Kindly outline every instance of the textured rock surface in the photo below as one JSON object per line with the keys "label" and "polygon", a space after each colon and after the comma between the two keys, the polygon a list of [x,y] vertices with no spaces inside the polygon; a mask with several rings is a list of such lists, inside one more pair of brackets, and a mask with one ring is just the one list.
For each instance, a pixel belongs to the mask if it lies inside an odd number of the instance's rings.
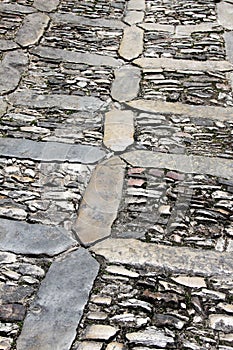
{"label": "textured rock surface", "polygon": [[45,0],[35,0],[33,4],[34,7],[41,11],[50,12],[56,9],[59,4],[60,1],[58,0],[50,0],[49,2]]}
{"label": "textured rock surface", "polygon": [[111,94],[112,98],[120,102],[129,101],[137,97],[139,90],[139,86],[141,75],[140,70],[136,67],[129,66],[125,66],[115,71],[115,80],[114,80],[112,85]]}
{"label": "textured rock surface", "polygon": [[127,60],[131,60],[138,57],[142,52],[143,50],[143,30],[134,25],[125,29],[124,32],[123,38],[120,45],[119,52],[120,56]]}

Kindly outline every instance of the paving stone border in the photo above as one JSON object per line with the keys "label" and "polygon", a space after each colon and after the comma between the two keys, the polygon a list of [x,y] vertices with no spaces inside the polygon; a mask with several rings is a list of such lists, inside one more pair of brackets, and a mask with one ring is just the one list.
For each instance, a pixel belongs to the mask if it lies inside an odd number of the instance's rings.
{"label": "paving stone border", "polygon": [[129,61],[137,57],[142,54],[143,50],[143,34],[144,34],[143,30],[134,25],[131,26],[126,28],[125,27],[123,37],[120,46],[119,51],[119,55],[125,59]]}
{"label": "paving stone border", "polygon": [[139,68],[130,65],[126,65],[114,71],[115,77],[115,79],[112,84],[111,93],[112,98],[117,101],[121,102],[130,101],[135,98],[136,98],[139,92],[139,87],[141,76],[141,72]]}
{"label": "paving stone border", "polygon": [[230,2],[226,1],[221,1],[221,2],[217,4],[218,20],[218,21],[225,29],[232,30],[233,28],[233,4]]}
{"label": "paving stone border", "polygon": [[44,0],[34,0],[33,5],[34,7],[40,11],[46,12],[50,12],[56,10],[60,2],[60,0],[48,0],[50,1]]}

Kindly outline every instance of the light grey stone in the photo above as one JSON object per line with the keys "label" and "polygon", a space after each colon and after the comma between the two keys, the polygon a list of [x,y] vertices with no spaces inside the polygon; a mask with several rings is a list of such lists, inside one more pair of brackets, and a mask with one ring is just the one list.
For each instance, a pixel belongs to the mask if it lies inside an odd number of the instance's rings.
{"label": "light grey stone", "polygon": [[99,266],[98,262],[84,249],[80,248],[57,259],[51,266],[45,278],[42,282],[37,296],[30,307],[23,326],[22,332],[17,342],[17,350],[49,350],[54,349],[65,350],[69,350],[76,335],[76,330],[82,316],[84,308],[88,300],[88,297],[98,272]]}
{"label": "light grey stone", "polygon": [[37,11],[33,8],[33,7],[21,5],[16,3],[0,3],[0,12],[6,13],[17,14],[27,14],[32,13]]}
{"label": "light grey stone", "polygon": [[233,314],[233,304],[229,304],[221,302],[221,304],[220,302],[217,306],[217,308],[223,311],[228,313]]}
{"label": "light grey stone", "polygon": [[26,68],[26,67],[28,63],[28,58],[26,54],[21,50],[18,50],[14,51],[5,53],[2,60],[0,64],[0,95],[13,91],[17,86],[18,85],[21,78],[21,75]]}
{"label": "light grey stone", "polygon": [[140,10],[144,11],[145,9],[145,0],[129,0],[127,7],[128,10]]}
{"label": "light grey stone", "polygon": [[158,153],[147,151],[141,151],[139,150],[126,153],[121,156],[123,159],[133,166],[140,167],[150,167],[174,170],[186,173],[203,174],[209,174],[209,175],[231,179],[233,176],[233,165],[231,160],[219,158],[211,157],[197,156],[176,154]]}
{"label": "light grey stone", "polygon": [[144,12],[142,11],[137,11],[131,10],[133,11],[128,11],[126,12],[126,16],[124,18],[124,22],[125,22],[130,25],[137,24],[137,23],[141,23],[143,21],[144,17]]}
{"label": "light grey stone", "polygon": [[99,240],[109,236],[111,232],[111,226],[116,217],[122,194],[124,176],[125,164],[122,160],[117,157],[114,157],[98,165],[95,170],[92,176],[81,203],[77,220],[73,228],[74,231],[80,240],[84,245],[89,245]]}
{"label": "light grey stone", "polygon": [[14,49],[19,48],[18,44],[13,41],[14,40],[0,39],[0,49],[1,51],[5,51]]}
{"label": "light grey stone", "polygon": [[134,137],[133,139],[134,131],[134,115],[131,111],[113,110],[105,114],[104,134],[104,138],[103,143],[104,141],[105,146],[115,151],[122,151],[126,149],[130,145],[134,143]]}
{"label": "light grey stone", "polygon": [[119,51],[119,55],[125,59],[127,60],[131,60],[138,57],[142,53],[143,49],[143,37],[144,33],[142,29],[137,27],[135,24],[124,29],[124,32],[122,40],[120,46]]}
{"label": "light grey stone", "polygon": [[162,58],[139,58],[135,60],[134,59],[133,63],[144,69],[148,67],[151,71],[163,68],[164,69],[170,69],[179,70],[186,71],[184,70],[193,71],[204,71],[202,72],[211,71],[220,71],[225,72],[233,70],[233,65],[226,61],[218,61],[214,60],[202,61],[186,60],[182,59]]}
{"label": "light grey stone", "polygon": [[28,14],[24,19],[23,24],[18,31],[15,38],[16,42],[20,45],[24,47],[37,43],[42,36],[44,32],[44,31],[48,24],[50,19],[46,14],[40,13],[34,13],[32,14]]}
{"label": "light grey stone", "polygon": [[179,276],[171,279],[175,282],[182,285],[192,288],[199,288],[206,287],[206,283],[203,277],[192,276],[181,276],[183,275]]}
{"label": "light grey stone", "polygon": [[30,224],[16,221],[12,220],[0,219],[0,249],[18,254],[29,254],[38,255],[42,254],[52,256],[56,255],[75,245],[76,245],[76,241],[70,238],[65,230],[61,228],[48,226],[37,224]]}
{"label": "light grey stone", "polygon": [[59,62],[65,62],[80,63],[92,65],[97,66],[102,66],[119,67],[121,64],[121,62],[115,58],[98,54],[86,53],[80,53],[78,52],[61,49],[38,46],[34,49],[30,50],[32,51],[30,52],[39,57],[52,59],[53,60]]}
{"label": "light grey stone", "polygon": [[164,331],[160,330],[155,327],[149,327],[144,330],[139,332],[128,333],[127,332],[126,337],[130,344],[149,346],[158,346],[164,348],[172,344],[174,344],[174,340],[172,336],[167,336]]}
{"label": "light grey stone", "polygon": [[118,331],[118,329],[112,326],[97,324],[99,325],[92,325],[88,326],[84,333],[83,338],[83,339],[94,340],[108,340],[113,337],[115,336]]}
{"label": "light grey stone", "polygon": [[115,79],[113,82],[111,91],[111,95],[113,99],[118,101],[121,102],[129,101],[137,97],[139,90],[139,85],[141,77],[141,73],[139,68],[131,66],[124,66],[114,71],[116,72],[115,73]]}
{"label": "light grey stone", "polygon": [[139,25],[142,28],[147,31],[156,31],[167,32],[173,34],[175,33],[175,26],[171,25],[168,25],[156,23],[143,23]]}
{"label": "light grey stone", "polygon": [[188,36],[196,32],[212,32],[215,28],[219,27],[219,24],[217,23],[199,23],[201,24],[191,25],[180,25],[176,26],[175,31],[175,33],[177,37],[184,36]]}
{"label": "light grey stone", "polygon": [[226,1],[221,1],[221,2],[217,4],[217,8],[218,20],[219,24],[223,26],[226,29],[232,30],[233,28],[233,4]]}
{"label": "light grey stone", "polygon": [[0,97],[0,117],[4,115],[6,113],[7,109],[7,103],[2,99],[4,98]]}
{"label": "light grey stone", "polygon": [[212,314],[214,315],[210,315],[209,318],[210,327],[214,329],[219,331],[223,331],[225,333],[231,333],[233,330],[233,316],[229,316],[222,314]]}
{"label": "light grey stone", "polygon": [[3,217],[11,218],[17,220],[25,220],[27,217],[27,213],[24,209],[16,207],[10,206],[4,207],[4,206],[0,208],[0,216]]}
{"label": "light grey stone", "polygon": [[228,31],[230,32],[225,32],[224,35],[225,43],[227,58],[232,64],[233,62],[233,31]]}
{"label": "light grey stone", "polygon": [[56,94],[46,95],[38,94],[28,90],[22,90],[9,95],[8,98],[9,102],[17,106],[23,106],[35,108],[53,108],[55,107],[66,110],[89,111],[96,111],[100,110],[104,106],[104,102],[97,98],[96,97],[68,95]]}
{"label": "light grey stone", "polygon": [[125,268],[125,267],[114,265],[112,266],[108,266],[106,269],[107,272],[112,274],[115,275],[120,275],[132,278],[138,278],[139,276],[139,274],[130,270]]}
{"label": "light grey stone", "polygon": [[233,108],[231,107],[226,108],[222,107],[208,106],[200,106],[185,104],[179,102],[175,103],[159,101],[151,100],[145,100],[139,99],[127,103],[128,106],[136,110],[144,111],[146,112],[157,113],[170,114],[170,113],[174,114],[183,115],[182,114],[194,117],[203,118],[207,118],[219,120],[223,121],[227,120],[232,121]]}
{"label": "light grey stone", "polygon": [[94,163],[100,160],[105,156],[105,152],[96,147],[92,146],[77,144],[70,144],[55,142],[40,142],[32,141],[27,139],[5,138],[0,138],[0,152],[2,156],[18,158],[23,159],[29,159],[43,161],[65,161],[78,163],[80,162],[85,164]]}
{"label": "light grey stone", "polygon": [[8,264],[16,262],[16,255],[12,253],[6,252],[0,252],[0,263],[3,264]]}
{"label": "light grey stone", "polygon": [[82,342],[78,342],[76,345],[74,350],[101,350],[103,345],[103,343],[101,342],[88,341],[84,341]]}
{"label": "light grey stone", "polygon": [[41,11],[48,12],[50,12],[54,10],[58,7],[60,0],[48,0],[50,1],[44,0],[34,0],[33,5],[35,8]]}
{"label": "light grey stone", "polygon": [[132,239],[108,239],[99,243],[91,248],[93,252],[104,257],[109,262],[115,264],[119,263],[141,267],[148,266],[161,271],[167,271],[178,274],[185,274],[205,276],[231,276],[233,272],[233,268],[232,253],[218,252],[206,250],[197,250],[186,247],[174,247],[147,243]]}

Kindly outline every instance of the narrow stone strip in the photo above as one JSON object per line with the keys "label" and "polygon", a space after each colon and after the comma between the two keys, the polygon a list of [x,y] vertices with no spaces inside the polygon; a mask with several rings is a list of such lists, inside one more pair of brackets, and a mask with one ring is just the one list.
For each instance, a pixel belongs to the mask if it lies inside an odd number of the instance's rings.
{"label": "narrow stone strip", "polygon": [[76,335],[76,330],[80,321],[91,290],[99,269],[99,263],[84,249],[81,248],[56,260],[51,266],[45,278],[40,287],[37,297],[30,307],[23,326],[22,332],[17,342],[17,350],[47,350],[56,349],[69,350]]}
{"label": "narrow stone strip", "polygon": [[33,5],[35,8],[41,11],[48,12],[50,12],[54,10],[58,7],[60,0],[34,0]]}
{"label": "narrow stone strip", "polygon": [[143,50],[143,39],[144,31],[140,28],[134,25],[131,26],[126,28],[125,28],[122,40],[120,46],[119,51],[119,55],[125,59],[127,60],[131,60],[138,57],[138,56],[142,54]]}
{"label": "narrow stone strip", "polygon": [[124,22],[130,25],[137,24],[137,23],[141,23],[143,21],[144,17],[144,12],[142,11],[137,11],[133,10],[131,11],[127,11],[125,16],[124,18]]}
{"label": "narrow stone strip", "polygon": [[138,95],[139,91],[139,87],[141,76],[141,72],[139,68],[131,66],[127,65],[129,66],[124,66],[116,70],[115,69],[114,75],[115,73],[115,79],[112,84],[111,95],[113,99],[118,101],[121,102],[129,101],[133,99]]}
{"label": "narrow stone strip", "polygon": [[89,184],[85,192],[79,211],[78,217],[73,229],[77,236],[84,245],[87,246],[97,241],[107,237],[111,234],[111,227],[113,222],[116,218],[122,194],[125,167],[125,163],[118,157],[114,157],[98,165],[95,170],[92,176]]}
{"label": "narrow stone strip", "polygon": [[232,121],[233,109],[232,107],[224,108],[225,107],[205,106],[200,106],[185,104],[178,102],[175,103],[151,100],[144,100],[138,99],[140,100],[135,100],[127,103],[127,107],[128,106],[134,109],[153,113],[176,114],[181,115],[185,115],[193,117],[215,119],[221,121],[228,121],[226,120]]}
{"label": "narrow stone strip", "polygon": [[220,71],[225,72],[233,70],[233,65],[226,61],[217,61],[213,60],[203,61],[198,61],[178,59],[162,58],[138,58],[132,62],[145,70],[147,68],[151,70],[156,69],[170,69],[179,70],[186,71],[184,70],[195,71]]}
{"label": "narrow stone strip", "polygon": [[23,22],[22,26],[18,31],[15,38],[16,42],[20,45],[24,47],[37,43],[42,36],[44,32],[44,31],[48,24],[50,19],[46,14],[40,13],[34,13],[26,16]]}
{"label": "narrow stone strip", "polygon": [[233,28],[233,3],[232,3],[225,1],[221,1],[221,2],[217,4],[217,10],[218,20],[219,24],[223,26],[226,29],[232,30]]}
{"label": "narrow stone strip", "polygon": [[224,33],[225,45],[227,58],[229,62],[233,63],[233,31],[229,31]]}
{"label": "narrow stone strip", "polygon": [[81,96],[69,95],[57,94],[45,95],[39,94],[29,90],[23,90],[15,92],[7,97],[8,101],[16,106],[23,106],[35,108],[52,108],[56,107],[65,110],[90,111],[96,111],[100,110],[104,106],[104,102],[99,99],[100,98],[85,96]]}
{"label": "narrow stone strip", "polygon": [[0,39],[0,47],[1,51],[6,51],[15,49],[20,47],[19,46],[19,45],[12,40],[4,39]]}
{"label": "narrow stone strip", "polygon": [[219,28],[219,23],[215,22],[216,23],[202,23],[194,25],[179,25],[175,27],[175,34],[178,36],[187,35],[191,35],[192,33],[199,32],[211,32],[215,30],[217,28]]}
{"label": "narrow stone strip", "polygon": [[81,53],[62,49],[45,47],[41,46],[39,46],[34,49],[33,48],[30,52],[35,55],[42,58],[48,58],[55,61],[60,62],[65,62],[80,63],[97,66],[102,66],[119,67],[121,64],[121,62],[115,58],[98,54],[85,53]]}
{"label": "narrow stone strip", "polygon": [[105,156],[105,152],[96,147],[92,146],[76,144],[70,144],[55,142],[41,142],[33,141],[26,139],[4,138],[0,138],[0,152],[1,156],[9,157],[12,158],[29,159],[46,162],[51,161],[57,161],[61,162],[64,161],[81,163],[88,164],[94,163],[100,160]]}
{"label": "narrow stone strip", "polygon": [[145,0],[129,0],[127,7],[128,10],[142,10],[144,11],[146,6],[145,5]]}
{"label": "narrow stone strip", "polygon": [[188,155],[173,154],[161,153],[156,153],[148,151],[134,151],[123,154],[121,157],[131,165],[138,167],[148,167],[174,170],[186,173],[201,174],[206,174],[223,178],[232,179],[233,175],[233,164],[232,160],[225,159],[213,157],[209,157]]}
{"label": "narrow stone strip", "polygon": [[124,151],[129,145],[133,144],[134,140],[133,136],[134,134],[134,115],[132,111],[113,110],[105,114],[104,135],[104,139],[103,141],[106,147],[107,147],[114,151]]}
{"label": "narrow stone strip", "polygon": [[4,115],[6,113],[7,109],[7,103],[2,99],[4,98],[0,97],[0,117]]}
{"label": "narrow stone strip", "polygon": [[0,3],[0,12],[6,13],[17,14],[27,14],[36,12],[36,9],[32,7],[28,6],[21,5],[16,3]]}
{"label": "narrow stone strip", "polygon": [[11,252],[16,254],[39,255],[55,256],[76,245],[77,245],[77,242],[68,236],[68,232],[65,229],[57,227],[52,227],[39,224],[30,224],[23,222],[16,221],[12,220],[0,219],[0,250],[5,251]]}
{"label": "narrow stone strip", "polygon": [[175,32],[175,26],[171,25],[168,25],[156,23],[143,23],[138,26],[144,29],[144,30],[151,31],[157,31],[168,32],[172,34],[176,33]]}
{"label": "narrow stone strip", "polygon": [[227,276],[231,277],[233,272],[233,261],[231,253],[222,253],[206,250],[196,250],[192,248],[184,247],[174,247],[155,244],[151,244],[132,239],[108,239],[91,247],[91,251],[98,255],[103,256],[108,262],[116,264],[120,263],[121,264],[133,265],[137,267],[150,267],[161,272],[168,272],[178,274],[184,273],[185,274],[205,276]]}

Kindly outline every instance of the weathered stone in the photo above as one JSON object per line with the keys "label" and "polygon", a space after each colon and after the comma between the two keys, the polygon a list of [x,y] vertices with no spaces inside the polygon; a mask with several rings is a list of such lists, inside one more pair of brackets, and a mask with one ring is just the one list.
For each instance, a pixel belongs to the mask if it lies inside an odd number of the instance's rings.
{"label": "weathered stone", "polygon": [[233,70],[233,65],[226,61],[218,61],[214,60],[202,61],[187,60],[179,59],[180,60],[169,58],[139,58],[135,60],[134,59],[133,63],[144,69],[147,68],[151,70],[156,69],[154,70],[161,69],[170,69],[179,70],[186,71],[184,70],[193,71],[204,71],[202,72],[211,71],[220,71],[225,72]]}
{"label": "weathered stone", "polygon": [[127,348],[125,347],[124,344],[117,342],[112,342],[108,344],[106,348],[106,350],[123,350]]}
{"label": "weathered stone", "polygon": [[28,59],[26,54],[21,50],[18,50],[14,51],[5,53],[2,60],[0,64],[0,95],[13,91],[17,86],[18,85],[21,78],[21,75],[25,69],[28,63]]}
{"label": "weathered stone", "polygon": [[128,11],[127,13],[126,11],[126,16],[124,18],[124,22],[125,22],[130,25],[137,24],[137,23],[141,23],[143,21],[144,17],[144,12],[142,11]]}
{"label": "weathered stone", "polygon": [[224,35],[226,51],[227,58],[232,64],[233,62],[233,31],[228,31],[230,32],[225,32]]}
{"label": "weathered stone", "polygon": [[0,210],[0,216],[2,217],[11,218],[17,220],[25,220],[27,217],[27,213],[24,209],[16,207],[11,206],[7,206],[5,207],[1,207]]}
{"label": "weathered stone", "polygon": [[17,33],[15,39],[18,44],[24,47],[37,43],[42,36],[44,32],[44,31],[48,24],[50,19],[48,18],[50,17],[45,14],[41,13],[34,13],[36,14],[31,14],[27,15],[24,19],[23,24]]}
{"label": "weathered stone", "polygon": [[8,97],[9,101],[17,106],[23,106],[37,108],[58,108],[66,110],[89,111],[98,111],[102,107],[104,103],[100,99],[93,97],[86,96],[64,95],[60,94],[44,95],[38,94],[31,91],[25,90],[21,90],[23,91],[16,92],[12,94]]}
{"label": "weathered stone", "polygon": [[6,304],[4,305],[0,305],[0,320],[4,322],[10,322],[21,321],[23,320],[25,315],[26,309],[23,305],[17,304]]}
{"label": "weathered stone", "polygon": [[4,115],[6,113],[7,109],[7,103],[2,99],[4,98],[0,97],[0,117]]}
{"label": "weathered stone", "polygon": [[3,264],[7,264],[14,263],[16,260],[16,255],[11,253],[5,252],[0,252],[0,263]]}
{"label": "weathered stone", "polygon": [[91,303],[92,302],[99,305],[109,305],[107,306],[111,305],[112,302],[112,298],[111,297],[107,297],[95,295],[92,295],[90,301],[91,299]]}
{"label": "weathered stone", "polygon": [[103,143],[104,141],[105,146],[115,151],[124,151],[129,145],[133,144],[134,140],[133,136],[134,134],[134,115],[131,111],[113,110],[105,114],[104,134],[104,138]]}
{"label": "weathered stone", "polygon": [[55,227],[45,226],[38,224],[31,224],[10,220],[0,219],[0,249],[8,251],[19,254],[29,254],[38,255],[42,254],[51,256],[56,255],[62,252],[71,247],[76,245],[76,242],[68,236],[68,233],[64,229]]}
{"label": "weathered stone", "polygon": [[88,326],[84,333],[83,338],[83,339],[94,340],[108,340],[113,337],[115,336],[118,331],[118,329],[114,327],[106,325],[102,325],[98,324],[99,325],[94,325]]}
{"label": "weathered stone", "polygon": [[33,5],[35,8],[41,11],[48,12],[50,12],[54,10],[58,7],[60,1],[58,0],[48,0],[50,1],[44,0],[34,0]]}
{"label": "weathered stone", "polygon": [[167,336],[164,331],[160,330],[155,327],[151,327],[144,330],[144,331],[129,333],[126,334],[126,337],[130,344],[136,344],[147,346],[158,346],[164,348],[165,348],[169,345],[174,344],[174,340],[171,336]]}
{"label": "weathered stone", "polygon": [[[204,250],[199,251],[191,248],[183,247],[173,247],[146,243],[133,239],[108,239],[100,243],[98,243],[90,249],[97,254],[103,256],[109,262],[115,264],[119,263],[141,267],[147,265],[159,270],[160,271],[168,271],[172,273],[181,273],[193,275],[208,276],[216,275],[225,276],[231,275],[233,270],[233,263],[231,253],[223,253]],[[205,264],[207,260],[209,264]]]}
{"label": "weathered stone", "polygon": [[173,316],[174,315],[158,314],[154,314],[153,320],[155,325],[155,326],[162,327],[171,327],[179,330],[183,328],[185,324],[184,322],[177,317]]}
{"label": "weathered stone", "polygon": [[221,1],[221,2],[217,4],[218,21],[220,25],[221,25],[226,29],[232,30],[233,28],[233,4],[229,2],[225,1]]}
{"label": "weathered stone", "polygon": [[129,270],[121,266],[108,266],[106,269],[107,272],[115,275],[119,275],[126,276],[131,278],[135,278],[139,277],[139,274],[135,272]]}
{"label": "weathered stone", "polygon": [[141,11],[145,10],[145,0],[129,0],[127,7],[128,10],[143,10]]}
{"label": "weathered stone", "polygon": [[233,316],[228,316],[220,314],[212,314],[214,315],[210,315],[209,318],[210,327],[214,329],[219,331],[223,331],[225,333],[231,333],[233,330]]}
{"label": "weathered stone", "polygon": [[90,320],[101,321],[106,320],[108,318],[108,314],[106,312],[102,312],[98,311],[96,312],[90,312],[87,314],[87,318]]}
{"label": "weathered stone", "polygon": [[4,2],[0,3],[0,12],[6,13],[17,14],[27,14],[32,13],[37,11],[33,8],[33,7],[21,5],[17,3],[2,3]]}
{"label": "weathered stone", "polygon": [[17,350],[32,350],[33,348],[39,350],[50,350],[54,348],[54,343],[58,349],[70,349],[76,334],[76,330],[79,323],[90,292],[99,269],[99,265],[85,249],[80,248],[57,259],[51,266],[45,278],[42,282],[37,296],[30,307],[23,326],[22,332],[17,342]]}
{"label": "weathered stone", "polygon": [[124,177],[125,163],[117,157],[114,157],[97,166],[92,176],[89,184],[85,192],[82,202],[80,206],[78,218],[73,228],[78,237],[84,245],[88,245],[106,237],[110,235],[111,231],[111,226],[116,217],[122,194],[123,182]]}
{"label": "weathered stone", "polygon": [[112,98],[120,102],[130,101],[136,97],[137,97],[139,90],[139,85],[141,77],[141,74],[140,69],[136,68],[138,67],[129,66],[125,66],[115,70],[115,80],[114,80],[112,85],[111,94]]}
{"label": "weathered stone", "polygon": [[134,25],[131,26],[126,28],[125,27],[123,37],[120,46],[119,51],[119,55],[125,59],[127,60],[131,60],[138,57],[142,52],[143,50],[143,30]]}
{"label": "weathered stone", "polygon": [[201,277],[179,276],[175,278],[172,278],[172,280],[179,284],[192,288],[199,288],[206,287],[206,284],[204,278]]}
{"label": "weathered stone", "polygon": [[74,350],[101,350],[103,345],[103,343],[91,341],[85,341],[81,342],[78,342],[75,347]]}
{"label": "weathered stone", "polygon": [[166,102],[151,100],[141,100],[139,99],[134,101],[126,103],[131,107],[138,110],[142,110],[148,112],[161,113],[168,114],[172,113],[173,114],[182,114],[194,117],[198,116],[198,118],[207,118],[219,120],[223,121],[227,120],[232,121],[233,108],[231,107],[226,108],[222,107],[208,106],[200,106],[185,104],[177,102],[177,103]]}
{"label": "weathered stone", "polygon": [[211,32],[215,30],[215,28],[219,27],[218,23],[199,23],[201,24],[191,25],[180,25],[176,26],[175,31],[175,35],[180,38],[180,36],[188,36],[196,32]]}
{"label": "weathered stone", "polygon": [[13,341],[13,339],[12,338],[8,338],[0,336],[0,349],[3,350],[11,350],[11,345]]}
{"label": "weathered stone", "polygon": [[167,25],[156,23],[143,23],[139,25],[142,28],[147,31],[152,31],[167,32],[173,34],[174,34],[175,30],[175,26],[171,25]]}
{"label": "weathered stone", "polygon": [[233,314],[233,304],[221,303],[223,302],[219,303],[217,306],[219,310],[220,309],[228,313],[229,313]]}
{"label": "weathered stone", "polygon": [[14,49],[19,48],[18,44],[13,41],[14,40],[0,39],[0,49],[1,51],[5,51]]}
{"label": "weathered stone", "polygon": [[92,146],[77,144],[70,144],[55,142],[39,142],[23,139],[14,139],[0,138],[0,152],[2,156],[10,157],[14,157],[22,159],[28,159],[46,161],[58,161],[79,162],[87,164],[94,163],[100,160],[105,156],[105,152],[101,150],[96,147]]}

